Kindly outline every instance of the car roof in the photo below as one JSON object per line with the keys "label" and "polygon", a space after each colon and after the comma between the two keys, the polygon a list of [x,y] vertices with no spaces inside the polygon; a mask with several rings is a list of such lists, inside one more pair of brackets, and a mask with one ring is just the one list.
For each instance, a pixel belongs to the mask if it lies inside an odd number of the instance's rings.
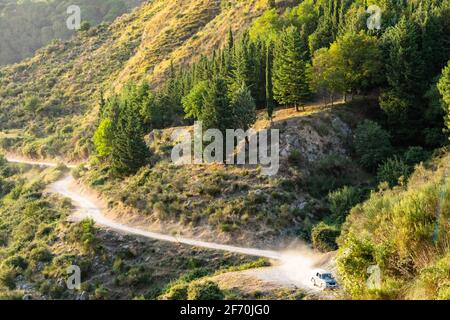
{"label": "car roof", "polygon": [[315,269],[314,268],[313,273],[322,273],[320,274],[327,273],[332,273],[323,269]]}

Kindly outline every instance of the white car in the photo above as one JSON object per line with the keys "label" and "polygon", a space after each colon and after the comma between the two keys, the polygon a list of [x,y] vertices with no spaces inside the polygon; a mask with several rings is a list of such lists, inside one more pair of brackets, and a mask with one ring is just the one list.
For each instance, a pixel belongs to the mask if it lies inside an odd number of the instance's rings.
{"label": "white car", "polygon": [[321,269],[317,269],[313,271],[311,276],[311,280],[310,280],[313,285],[313,286],[318,287],[323,290],[328,289],[332,289],[337,288],[337,283],[331,272]]}

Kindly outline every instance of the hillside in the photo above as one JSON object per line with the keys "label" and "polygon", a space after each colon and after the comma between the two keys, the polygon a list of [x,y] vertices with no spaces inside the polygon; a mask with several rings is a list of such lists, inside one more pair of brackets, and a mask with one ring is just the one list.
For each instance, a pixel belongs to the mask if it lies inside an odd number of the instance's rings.
{"label": "hillside", "polygon": [[[109,23],[82,30],[69,40],[56,41],[38,51],[34,57],[0,68],[0,149],[12,161],[22,158],[28,164],[52,166],[48,169],[9,164],[0,157],[0,293],[10,298],[28,293],[37,298],[82,298],[81,291],[95,298],[202,299],[250,298],[449,299],[448,179],[450,114],[450,2],[437,0],[385,1],[379,3],[382,21],[366,10],[376,1],[356,0],[156,0],[147,2]],[[72,259],[87,268],[88,282],[76,294],[61,289],[61,271]],[[267,266],[269,261],[240,256],[235,253],[259,256],[276,260],[271,268],[250,269]],[[327,272],[310,273],[319,266],[335,274],[337,281]],[[60,162],[71,164],[71,177]],[[332,288],[337,291],[328,295],[319,291]],[[139,236],[159,242],[141,242]],[[196,246],[233,253],[203,250]],[[111,230],[127,233],[126,238]]]}
{"label": "hillside", "polygon": [[310,240],[311,229],[328,214],[326,196],[329,192],[344,186],[352,185],[363,188],[370,184],[372,179],[354,160],[350,147],[356,124],[367,116],[358,109],[359,103],[348,105],[341,105],[331,109],[311,106],[304,112],[299,113],[289,109],[280,109],[275,112],[272,126],[261,111],[254,127],[260,129],[268,128],[280,130],[280,168],[278,174],[272,177],[261,175],[261,166],[191,165],[179,166],[171,163],[170,152],[174,144],[170,137],[175,128],[156,130],[152,133],[151,149],[154,153],[155,164],[143,168],[135,175],[125,179],[112,179],[108,171],[109,164],[103,164],[94,159],[90,163],[90,170],[85,167],[76,168],[74,175],[84,183],[100,193],[109,206],[111,216],[125,223],[138,225],[154,231],[166,232],[235,244],[252,244],[264,247],[281,247],[298,238]]}
{"label": "hillside", "polygon": [[[75,223],[66,220],[73,208],[69,202],[44,192],[46,185],[62,176],[67,169],[62,166],[55,168],[41,169],[26,165],[8,164],[0,156],[0,300],[9,299],[123,299],[144,298],[153,299],[162,294],[178,279],[192,280],[214,274],[219,270],[247,268],[265,265],[264,261],[248,257],[127,236],[97,228],[90,219]],[[66,287],[66,269],[72,265],[80,266],[82,274],[82,281],[80,290],[72,290]]]}
{"label": "hillside", "polygon": [[[9,31],[0,33],[0,41],[2,45],[0,49],[0,65],[12,64],[33,56],[36,50],[45,46],[55,39],[67,40],[76,32],[66,27],[66,21],[69,16],[66,12],[69,6],[75,4],[64,0],[48,1],[32,1],[0,0],[0,29]],[[142,2],[141,0],[93,0],[85,1],[81,0],[76,3],[81,9],[81,19],[93,26],[95,26],[103,22],[110,22],[119,16],[128,11]]]}
{"label": "hillside", "polygon": [[[369,200],[353,208],[343,228],[343,233],[339,239],[340,245],[338,264],[343,283],[352,297],[357,298],[408,299],[437,299],[446,300],[450,299],[450,243],[449,239],[450,217],[450,179],[449,174],[450,158],[447,150],[443,150],[433,161],[417,166],[408,184],[404,184],[390,190],[384,186],[378,191],[373,192]],[[370,266],[378,266],[381,272],[378,284],[376,278],[372,288],[366,286],[367,271]]]}
{"label": "hillside", "polygon": [[262,1],[230,1],[227,6],[218,0],[167,1],[158,0],[147,3],[114,21],[111,25],[101,25],[86,32],[79,33],[73,40],[56,42],[41,50],[32,58],[15,65],[0,68],[0,130],[10,130],[16,133],[13,138],[3,139],[2,146],[19,150],[29,157],[53,157],[60,154],[70,159],[84,159],[92,152],[90,140],[96,120],[96,112],[102,90],[107,95],[121,87],[130,79],[143,78],[157,82],[161,79],[171,61],[177,64],[186,64],[204,54],[208,54],[222,43],[230,27],[242,31],[254,18],[262,13],[265,7]]}

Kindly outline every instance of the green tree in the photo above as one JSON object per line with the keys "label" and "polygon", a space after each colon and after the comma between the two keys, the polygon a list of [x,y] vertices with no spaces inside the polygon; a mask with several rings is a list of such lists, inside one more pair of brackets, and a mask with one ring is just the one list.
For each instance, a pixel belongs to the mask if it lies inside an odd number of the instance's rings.
{"label": "green tree", "polygon": [[209,83],[204,100],[203,109],[199,117],[206,129],[213,128],[221,130],[223,132],[229,128],[233,128],[233,113],[230,107],[230,102],[227,94],[228,90],[225,80],[220,77],[216,77]]}
{"label": "green tree", "polygon": [[94,145],[98,156],[106,158],[110,156],[112,149],[113,131],[113,127],[112,122],[110,118],[102,119],[99,125],[94,134],[93,139]]}
{"label": "green tree", "polygon": [[274,54],[273,81],[274,97],[280,104],[289,105],[294,105],[297,111],[299,106],[305,103],[310,96],[310,76],[308,72],[308,68],[305,60],[307,52],[301,36],[296,27],[290,26],[281,33],[280,38],[276,45]]}
{"label": "green tree", "polygon": [[255,20],[250,28],[249,32],[250,38],[255,41],[259,39],[265,42],[275,42],[279,36],[285,25],[284,21],[278,14],[276,9],[271,9],[264,12],[262,16],[256,19]]}
{"label": "green tree", "polygon": [[273,113],[274,109],[273,86],[272,78],[273,74],[272,70],[273,66],[273,47],[271,43],[270,42],[267,46],[266,51],[266,71],[265,78],[266,84],[265,82],[266,96],[266,108],[268,116],[268,117],[272,122]]}
{"label": "green tree", "polygon": [[144,140],[144,131],[142,127],[141,119],[138,110],[127,105],[126,105],[121,108],[115,129],[111,151],[111,167],[112,171],[115,175],[122,176],[130,175],[135,173],[143,166],[147,163],[150,156],[150,151]]}
{"label": "green tree", "polygon": [[207,93],[208,87],[208,81],[200,81],[193,87],[187,96],[182,99],[182,103],[184,108],[185,116],[187,118],[199,119],[203,109],[204,100]]}
{"label": "green tree", "polygon": [[442,72],[442,75],[438,83],[438,89],[442,97],[444,107],[447,111],[446,121],[447,127],[450,131],[450,60]]}
{"label": "green tree", "polygon": [[251,73],[252,65],[252,61],[250,55],[251,46],[249,38],[248,33],[244,33],[238,44],[234,47],[234,51],[232,59],[232,71],[231,82],[229,88],[230,92],[237,90],[244,82],[246,86],[250,86],[252,83],[252,77]]}
{"label": "green tree", "polygon": [[328,200],[332,216],[331,217],[334,223],[340,225],[345,222],[347,216],[352,208],[363,200],[363,192],[359,189],[354,187],[348,186],[344,186],[343,188],[339,189],[328,194]]}
{"label": "green tree", "polygon": [[333,96],[337,93],[342,94],[351,93],[355,93],[369,89],[380,82],[382,66],[381,58],[382,51],[378,48],[377,39],[362,33],[347,33],[340,37],[331,45],[329,49],[323,48],[316,51],[313,58],[313,81],[314,87],[319,91],[325,91],[331,94],[333,104]]}
{"label": "green tree", "polygon": [[379,48],[377,39],[368,35],[363,32],[358,33],[347,33],[337,39],[331,46],[329,51],[331,56],[336,58],[331,60],[338,64],[331,67],[338,69],[342,69],[342,73],[346,91],[354,93],[368,89],[380,82],[382,69],[382,52]]}
{"label": "green tree", "polygon": [[249,129],[252,124],[256,121],[256,106],[253,98],[249,89],[248,89],[243,82],[240,87],[232,94],[231,105],[233,112],[233,116],[234,120],[233,123],[233,127],[229,128],[242,129],[245,131]]}
{"label": "green tree", "polygon": [[355,132],[354,143],[355,151],[360,160],[360,163],[366,168],[372,170],[376,169],[378,165],[392,154],[393,149],[390,140],[390,134],[375,122],[367,120],[358,126]]}
{"label": "green tree", "polygon": [[325,48],[321,48],[314,53],[312,67],[312,86],[316,92],[321,94],[325,99],[325,105],[329,95],[332,106],[334,102],[335,95],[344,92],[346,87],[344,80],[344,76],[342,68],[337,68],[338,63],[336,56],[331,54],[329,49]]}
{"label": "green tree", "polygon": [[428,86],[423,81],[424,77],[425,65],[420,52],[419,43],[419,31],[417,25],[404,17],[395,27],[389,28],[383,36],[383,41],[386,58],[386,77],[389,87],[380,95],[380,106],[387,116],[390,129],[398,143],[409,143],[418,139],[423,123],[423,107],[425,103],[422,98]]}

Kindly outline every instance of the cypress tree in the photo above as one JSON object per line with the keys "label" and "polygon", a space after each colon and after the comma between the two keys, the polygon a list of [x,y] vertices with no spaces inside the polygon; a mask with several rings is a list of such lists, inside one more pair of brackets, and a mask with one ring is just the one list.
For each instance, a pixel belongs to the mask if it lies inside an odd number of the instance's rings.
{"label": "cypress tree", "polygon": [[304,104],[310,95],[309,84],[309,77],[307,71],[307,66],[305,60],[307,53],[301,36],[296,27],[290,26],[283,31],[275,48],[273,67],[273,85],[274,97],[280,104],[289,105],[295,105],[297,112],[299,105]]}
{"label": "cypress tree", "polygon": [[266,76],[265,78],[266,82],[265,86],[266,92],[266,107],[269,119],[272,121],[274,105],[273,96],[272,72],[272,60],[273,50],[272,45],[270,42],[267,46],[266,53]]}
{"label": "cypress tree", "polygon": [[121,109],[115,129],[113,140],[111,156],[112,160],[112,173],[118,176],[126,176],[136,173],[140,168],[146,164],[150,156],[150,152],[144,140],[144,132],[142,128],[141,120],[138,112],[125,103]]}
{"label": "cypress tree", "polygon": [[232,79],[230,83],[230,92],[236,91],[241,85],[243,82],[248,88],[251,83],[251,68],[249,54],[250,45],[249,42],[249,36],[246,32],[241,39],[239,44],[235,47],[232,60]]}
{"label": "cypress tree", "polygon": [[232,110],[230,107],[230,101],[227,94],[228,90],[225,80],[219,76],[215,76],[210,82],[205,94],[203,109],[198,119],[203,122],[203,128],[208,129],[213,128],[221,130],[223,132],[229,128],[233,128],[233,117]]}

